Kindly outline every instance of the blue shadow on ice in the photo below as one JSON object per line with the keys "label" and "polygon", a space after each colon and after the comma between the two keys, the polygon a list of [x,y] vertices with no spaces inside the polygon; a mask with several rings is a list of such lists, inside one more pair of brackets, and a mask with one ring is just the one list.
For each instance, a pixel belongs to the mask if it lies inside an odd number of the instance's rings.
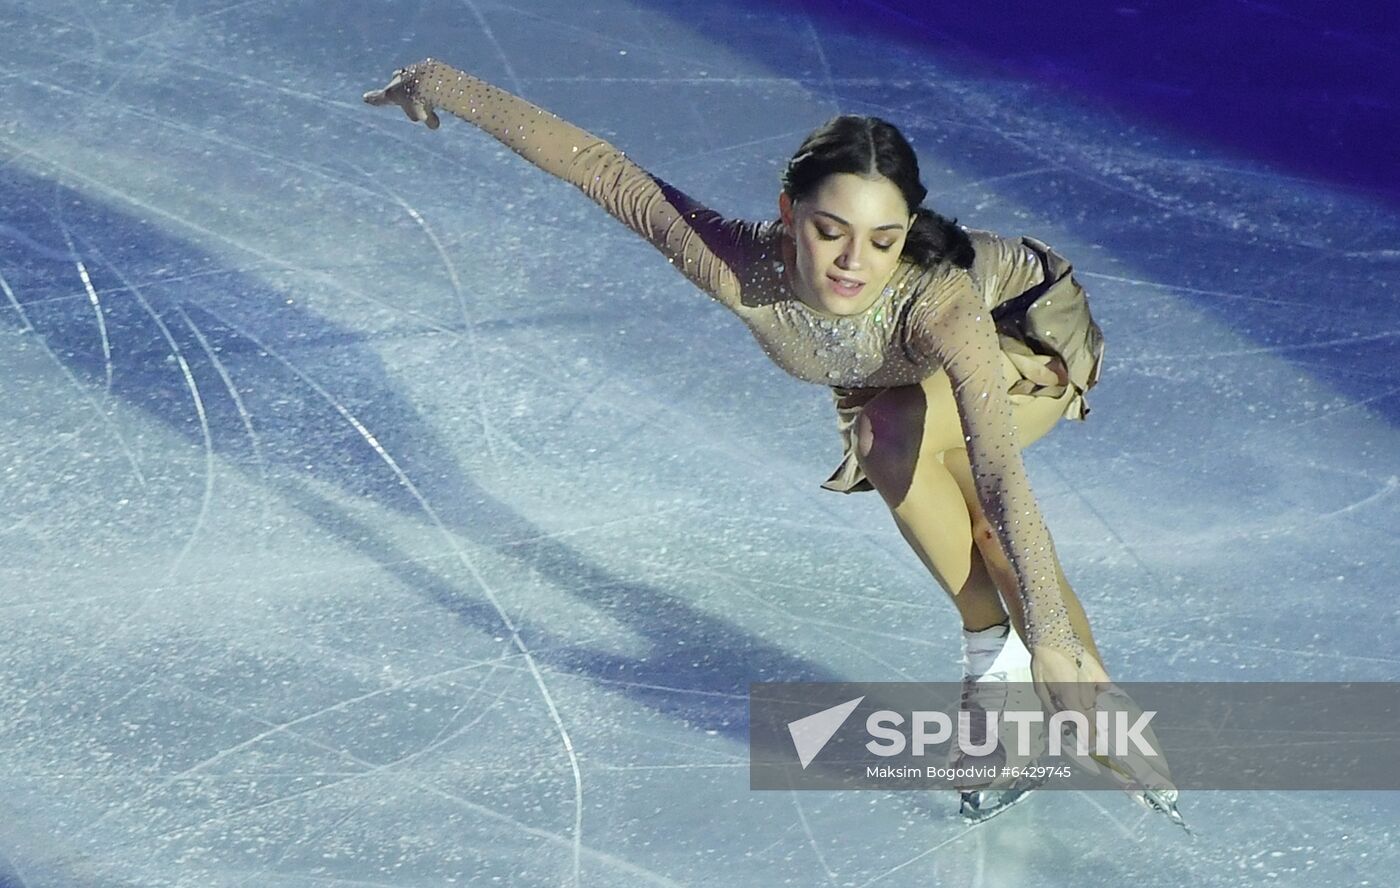
{"label": "blue shadow on ice", "polygon": [[[748,683],[755,680],[835,681],[839,677],[657,588],[613,573],[551,535],[474,482],[358,334],[301,307],[294,294],[276,289],[145,223],[46,181],[24,178],[12,167],[0,172],[0,196],[10,213],[0,233],[0,269],[21,307],[0,306],[0,319],[13,331],[28,325],[86,389],[102,396],[109,371],[94,308],[76,268],[79,255],[100,300],[111,362],[110,395],[163,425],[189,445],[189,462],[203,454],[207,435],[177,356],[182,356],[198,389],[213,452],[310,516],[317,525],[460,619],[466,627],[489,636],[504,634],[501,618],[477,590],[445,578],[392,543],[387,535],[320,491],[328,488],[345,498],[364,498],[428,522],[420,505],[336,404],[373,432],[410,478],[432,479],[433,506],[450,531],[503,557],[526,563],[534,572],[652,642],[651,654],[639,658],[586,647],[523,621],[520,634],[539,660],[554,668],[615,683],[612,688],[664,713],[741,740],[746,736]],[[179,459],[178,449],[164,445],[143,460]],[[72,397],[69,392],[44,392],[33,398]],[[241,411],[226,381],[240,393]]]}

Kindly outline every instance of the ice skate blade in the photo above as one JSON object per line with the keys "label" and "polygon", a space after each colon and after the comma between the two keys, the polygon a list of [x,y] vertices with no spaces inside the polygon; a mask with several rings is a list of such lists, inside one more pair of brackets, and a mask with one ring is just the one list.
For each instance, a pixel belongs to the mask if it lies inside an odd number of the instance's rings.
{"label": "ice skate blade", "polygon": [[1042,784],[1044,779],[1034,780],[1022,777],[1007,787],[997,788],[991,787],[960,792],[959,816],[970,825],[980,824],[1002,813],[1026,798],[1028,794]]}
{"label": "ice skate blade", "polygon": [[978,825],[1006,811],[1024,799],[1034,787],[1021,789],[989,790],[977,790],[961,793],[959,815],[963,821],[969,825]]}
{"label": "ice skate blade", "polygon": [[[1179,826],[1190,835],[1195,835],[1177,807],[1178,792],[1173,788],[1139,788],[1127,790],[1132,798],[1149,810],[1163,814],[1173,823]],[[1133,781],[1135,777],[1113,760],[1107,757],[1091,753],[1089,758],[1126,781]]]}
{"label": "ice skate blade", "polygon": [[1176,801],[1175,792],[1165,792],[1161,790],[1152,789],[1138,792],[1134,796],[1142,805],[1150,810],[1163,814],[1173,823],[1180,827],[1189,835],[1195,836],[1194,832],[1179,811]]}

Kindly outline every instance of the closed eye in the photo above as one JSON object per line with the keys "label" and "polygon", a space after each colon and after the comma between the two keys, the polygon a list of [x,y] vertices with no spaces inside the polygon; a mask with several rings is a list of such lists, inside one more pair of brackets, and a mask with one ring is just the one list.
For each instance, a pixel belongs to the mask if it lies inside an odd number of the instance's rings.
{"label": "closed eye", "polygon": [[[823,241],[833,241],[842,236],[832,231],[822,231],[819,227],[816,231],[816,237],[822,238]],[[882,252],[888,252],[896,246],[892,244],[875,244],[874,247]]]}

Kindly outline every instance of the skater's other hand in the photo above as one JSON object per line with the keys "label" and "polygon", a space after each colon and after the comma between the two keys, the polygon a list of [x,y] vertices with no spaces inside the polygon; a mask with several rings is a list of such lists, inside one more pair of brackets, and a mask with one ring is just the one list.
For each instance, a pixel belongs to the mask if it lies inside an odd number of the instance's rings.
{"label": "skater's other hand", "polygon": [[1006,355],[1021,376],[1040,386],[1048,387],[1068,384],[1068,375],[1061,360],[1050,356],[1035,354],[1022,354],[1010,352]]}
{"label": "skater's other hand", "polygon": [[381,89],[367,92],[362,97],[366,103],[377,106],[396,104],[400,106],[408,118],[414,122],[424,122],[431,129],[437,129],[441,123],[434,110],[422,100],[413,87],[412,77],[408,69],[398,69],[389,83]]}

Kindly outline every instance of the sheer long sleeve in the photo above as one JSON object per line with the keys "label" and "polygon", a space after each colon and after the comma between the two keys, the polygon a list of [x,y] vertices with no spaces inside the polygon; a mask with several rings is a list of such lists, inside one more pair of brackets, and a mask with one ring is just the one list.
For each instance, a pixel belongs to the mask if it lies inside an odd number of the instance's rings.
{"label": "sheer long sleeve", "polygon": [[740,274],[757,248],[757,224],[727,219],[647,172],[606,141],[509,92],[439,61],[428,59],[402,70],[402,81],[410,99],[422,103],[425,110],[442,109],[485,131],[539,168],[576,186],[606,211],[649,242],[692,282],[732,310],[739,308]]}
{"label": "sheer long sleeve", "polygon": [[1027,620],[1028,645],[1052,645],[1077,658],[1085,649],[1073,631],[1059,587],[1051,540],[1025,471],[1000,360],[998,336],[989,312],[966,274],[952,274],[930,287],[912,305],[907,325],[906,354],[931,370],[942,367],[951,379],[979,499],[1017,578]]}

